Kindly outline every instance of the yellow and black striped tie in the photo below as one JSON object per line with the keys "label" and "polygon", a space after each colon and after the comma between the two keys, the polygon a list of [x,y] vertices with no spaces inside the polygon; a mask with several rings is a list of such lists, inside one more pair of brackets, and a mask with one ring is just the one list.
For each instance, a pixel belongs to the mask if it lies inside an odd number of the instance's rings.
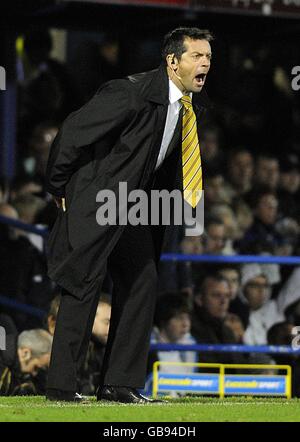
{"label": "yellow and black striped tie", "polygon": [[186,95],[181,98],[181,101],[184,107],[183,113],[182,130],[182,156],[183,178],[183,187],[184,199],[194,208],[202,197],[202,173],[200,149],[197,131],[197,126],[196,117],[192,105],[192,101],[190,96]]}

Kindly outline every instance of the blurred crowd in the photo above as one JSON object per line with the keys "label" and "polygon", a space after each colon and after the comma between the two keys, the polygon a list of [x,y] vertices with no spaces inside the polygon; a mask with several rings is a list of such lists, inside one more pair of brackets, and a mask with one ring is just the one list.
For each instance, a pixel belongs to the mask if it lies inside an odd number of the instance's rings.
{"label": "blurred crowd", "polygon": [[[229,105],[216,97],[215,109],[208,116],[201,129],[201,151],[204,175],[205,232],[199,237],[184,237],[184,226],[170,229],[165,251],[176,253],[217,255],[250,254],[261,256],[300,256],[299,230],[300,226],[300,143],[295,126],[300,114],[287,85],[287,77],[283,66],[274,66],[271,99],[267,104],[260,100],[261,76],[253,68],[253,60],[246,58],[235,78],[240,78]],[[191,262],[161,262],[159,288],[152,338],[153,343],[208,344],[290,345],[293,337],[292,328],[300,324],[300,266],[281,266],[277,264],[210,264]],[[64,64],[50,57],[52,42],[49,32],[39,31],[24,36],[24,53],[18,58],[18,99],[17,174],[12,181],[0,177],[0,215],[32,225],[53,228],[58,209],[44,187],[46,165],[50,147],[64,118],[90,98],[102,82],[123,75],[118,56],[118,41],[110,36],[99,44],[82,45],[79,59]],[[47,276],[47,267],[43,241],[40,236],[0,222],[0,326],[5,327],[7,349],[0,352],[0,395],[43,394],[51,350],[52,337],[59,308],[60,290]],[[103,286],[86,362],[78,376],[80,392],[93,395],[97,386],[109,328],[112,284],[108,275]],[[293,369],[293,395],[300,396],[299,357],[295,355],[274,355],[250,353],[174,352],[150,352],[148,370],[150,375],[154,360],[173,362],[276,363],[290,364]],[[282,137],[278,123],[289,129],[293,137]],[[177,367],[179,373],[190,373],[194,367]],[[272,104],[276,99],[278,104],[275,118]],[[32,308],[30,313],[24,308],[24,304]],[[208,91],[214,102],[214,92]],[[169,372],[167,365],[160,369]],[[83,64],[84,56],[89,62]]]}

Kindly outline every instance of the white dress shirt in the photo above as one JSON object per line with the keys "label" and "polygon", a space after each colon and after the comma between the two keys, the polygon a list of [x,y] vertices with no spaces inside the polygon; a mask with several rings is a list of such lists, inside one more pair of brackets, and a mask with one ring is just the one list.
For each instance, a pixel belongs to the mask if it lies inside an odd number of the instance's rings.
{"label": "white dress shirt", "polygon": [[[156,171],[160,167],[164,159],[167,152],[168,147],[173,136],[177,123],[180,111],[182,104],[180,100],[183,96],[183,95],[179,88],[174,84],[172,80],[169,79],[169,102],[168,109],[165,126],[160,149],[155,169]],[[188,94],[191,96],[193,94]]]}

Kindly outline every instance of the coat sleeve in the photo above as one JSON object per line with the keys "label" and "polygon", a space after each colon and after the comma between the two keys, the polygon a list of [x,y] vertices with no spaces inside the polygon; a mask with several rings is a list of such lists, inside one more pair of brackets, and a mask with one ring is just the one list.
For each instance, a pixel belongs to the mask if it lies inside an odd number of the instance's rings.
{"label": "coat sleeve", "polygon": [[132,108],[130,105],[130,96],[126,80],[115,80],[104,84],[97,92],[90,101],[77,111],[70,114],[63,123],[57,135],[52,144],[49,155],[46,171],[46,190],[50,193],[56,196],[61,197],[65,196],[65,187],[71,176],[76,169],[82,152],[90,147],[91,144],[112,132],[120,131],[122,127],[129,120],[132,115]]}

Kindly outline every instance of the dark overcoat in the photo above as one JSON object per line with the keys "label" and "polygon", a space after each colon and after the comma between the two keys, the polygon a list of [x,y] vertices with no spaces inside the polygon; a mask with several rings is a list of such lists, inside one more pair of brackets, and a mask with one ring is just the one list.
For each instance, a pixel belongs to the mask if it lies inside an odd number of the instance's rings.
{"label": "dark overcoat", "polygon": [[[154,170],[163,135],[169,102],[169,86],[166,66],[162,63],[158,69],[129,76],[123,79],[112,80],[104,84],[87,104],[67,117],[51,147],[46,174],[46,190],[53,195],[66,198],[66,211],[60,210],[47,242],[48,258],[48,276],[76,296],[81,297],[101,278],[105,269],[106,260],[122,233],[125,225],[112,225],[100,226],[96,220],[96,211],[100,207],[95,198],[100,189],[110,189],[118,195],[119,182],[127,182],[128,192],[135,189],[145,189]],[[161,188],[180,188],[181,159],[180,152],[180,144],[178,142],[177,159],[168,171],[162,166],[166,181],[161,183]],[[201,118],[209,102],[206,94],[203,89],[200,94],[193,94],[193,105],[198,121],[198,132],[200,132]],[[165,229],[160,227],[153,229],[157,261],[161,251]]]}

